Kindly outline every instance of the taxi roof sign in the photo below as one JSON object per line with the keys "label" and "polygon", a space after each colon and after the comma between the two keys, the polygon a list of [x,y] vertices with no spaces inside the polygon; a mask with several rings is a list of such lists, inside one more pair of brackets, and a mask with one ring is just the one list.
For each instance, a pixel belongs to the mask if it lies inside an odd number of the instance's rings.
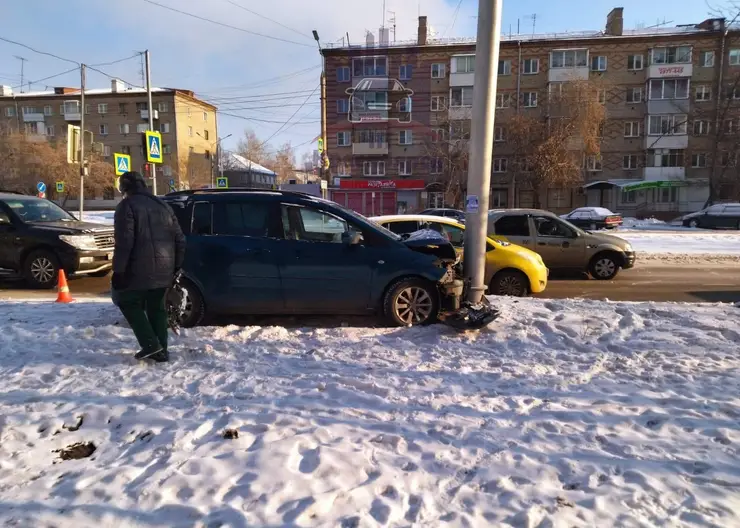
{"label": "taxi roof sign", "polygon": [[147,161],[151,163],[162,163],[163,159],[162,154],[162,142],[161,133],[154,131],[145,131],[146,145]]}

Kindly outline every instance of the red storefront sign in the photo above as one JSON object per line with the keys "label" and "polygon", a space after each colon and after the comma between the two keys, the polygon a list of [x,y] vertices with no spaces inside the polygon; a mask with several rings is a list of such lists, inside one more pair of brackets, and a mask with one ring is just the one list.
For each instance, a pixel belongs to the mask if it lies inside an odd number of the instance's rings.
{"label": "red storefront sign", "polygon": [[368,190],[423,190],[426,186],[426,182],[422,180],[356,180],[340,179],[339,189]]}

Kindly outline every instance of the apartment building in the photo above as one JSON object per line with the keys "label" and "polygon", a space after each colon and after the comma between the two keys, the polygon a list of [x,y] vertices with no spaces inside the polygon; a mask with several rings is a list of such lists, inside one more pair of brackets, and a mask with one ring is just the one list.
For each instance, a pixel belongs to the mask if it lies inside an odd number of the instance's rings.
{"label": "apartment building", "polygon": [[[598,157],[584,157],[582,183],[571,188],[553,188],[539,194],[539,205],[560,213],[582,205],[605,206],[626,214],[671,216],[701,208],[708,196],[710,171],[720,171],[729,181],[720,188],[720,198],[737,198],[735,151],[718,144],[720,126],[723,139],[740,132],[740,31],[717,18],[686,26],[624,30],[622,8],[615,8],[608,16],[605,30],[564,34],[503,36],[500,54],[490,203],[492,207],[531,207],[535,202],[534,191],[511,161],[512,147],[507,142],[507,123],[516,113],[549,119],[547,102],[550,95],[570,80],[597,80],[605,87],[596,94],[606,113]],[[446,184],[451,176],[446,157],[433,146],[451,135],[466,140],[473,112],[472,97],[475,74],[475,40],[429,40],[426,17],[420,16],[416,41],[391,44],[384,28],[377,43],[371,33],[362,45],[323,48],[327,81],[327,150],[331,163],[332,194],[336,200],[367,215],[450,205]]]}
{"label": "apartment building", "polygon": [[[195,97],[193,91],[165,88],[152,88],[152,97],[154,127],[162,133],[163,163],[157,167],[158,193],[163,194],[172,189],[185,188],[192,183],[209,183],[213,157],[216,149],[217,136],[216,107]],[[103,145],[100,155],[113,164],[113,153],[131,154],[132,168],[148,175],[142,133],[148,130],[149,114],[147,94],[144,89],[127,87],[121,80],[112,80],[110,89],[89,89],[85,91],[85,130],[93,133],[93,141]],[[33,139],[66,142],[67,125],[80,125],[81,115],[80,88],[58,87],[46,92],[15,93],[8,87],[0,87],[0,122],[6,130],[20,130]]]}

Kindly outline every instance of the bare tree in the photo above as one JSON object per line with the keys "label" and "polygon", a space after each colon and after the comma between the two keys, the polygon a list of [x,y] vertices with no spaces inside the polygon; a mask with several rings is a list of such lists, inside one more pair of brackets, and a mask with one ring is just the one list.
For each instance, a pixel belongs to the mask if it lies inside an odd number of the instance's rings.
{"label": "bare tree", "polygon": [[445,205],[461,209],[467,189],[467,175],[469,158],[470,120],[444,120],[426,131],[423,144],[424,150],[424,157],[429,164],[431,176],[430,189],[443,193]]}

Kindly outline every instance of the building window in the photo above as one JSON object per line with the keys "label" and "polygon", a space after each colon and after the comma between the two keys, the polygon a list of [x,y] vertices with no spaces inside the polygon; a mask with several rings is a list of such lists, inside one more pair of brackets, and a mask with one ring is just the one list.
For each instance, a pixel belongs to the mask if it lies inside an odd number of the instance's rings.
{"label": "building window", "polygon": [[146,102],[137,102],[136,104],[136,108],[139,112],[148,110],[148,103]]}
{"label": "building window", "polygon": [[596,102],[601,104],[605,104],[606,102],[606,96],[607,92],[606,89],[597,89],[596,94]]}
{"label": "building window", "polygon": [[702,85],[704,86],[697,86],[695,90],[695,101],[707,101],[711,100],[711,87]]}
{"label": "building window", "polygon": [[453,73],[475,73],[475,55],[467,55],[465,56],[461,56],[453,57]]}
{"label": "building window", "polygon": [[402,145],[411,145],[413,141],[412,136],[412,131],[410,130],[402,130],[400,131],[399,132],[399,144]]}
{"label": "building window", "polygon": [[636,203],[636,191],[622,191],[620,194],[620,203],[625,204],[632,204]]}
{"label": "building window", "polygon": [[188,128],[188,135],[189,137],[193,137],[193,128],[194,127],[190,126]]}
{"label": "building window", "polygon": [[436,79],[440,79],[445,78],[446,71],[444,63],[435,63],[431,65],[431,78]]}
{"label": "building window", "polygon": [[493,173],[505,173],[507,170],[507,158],[493,158]]}
{"label": "building window", "polygon": [[119,103],[118,106],[118,113],[121,114],[126,114],[127,112],[127,104],[125,103]]}
{"label": "building window", "polygon": [[347,176],[351,175],[351,164],[348,162],[343,161],[338,163],[336,170],[336,174],[342,176]]}
{"label": "building window", "polygon": [[523,64],[523,74],[527,75],[531,75],[539,73],[539,59],[524,59]]}
{"label": "building window", "polygon": [[701,135],[707,135],[709,132],[709,126],[710,124],[708,120],[694,120],[693,127],[694,135],[700,136]]}
{"label": "building window", "polygon": [[163,154],[171,154],[172,148],[171,150],[171,145],[167,144],[163,144],[162,148],[163,152]]}
{"label": "building window", "polygon": [[596,155],[587,156],[585,160],[585,166],[587,171],[592,172],[597,172],[602,170],[602,161],[600,156]]}
{"label": "building window", "polygon": [[714,67],[715,55],[715,51],[703,51],[700,57],[700,67]]}
{"label": "building window", "polygon": [[15,109],[14,107],[6,107],[5,109],[5,113],[6,117],[15,117],[16,114]]}
{"label": "building window", "polygon": [[706,168],[706,153],[696,153],[692,154],[691,163],[692,168]]}
{"label": "building window", "polygon": [[473,95],[473,87],[460,87],[458,88],[452,88],[450,98],[450,107],[472,107]]}
{"label": "building window", "polygon": [[363,164],[363,175],[368,176],[385,176],[385,161],[364,161]]}
{"label": "building window", "polygon": [[644,67],[644,60],[643,55],[639,54],[640,55],[628,55],[627,64],[627,69],[631,71],[642,70]]}
{"label": "building window", "polygon": [[654,189],[653,191],[654,203],[675,203],[677,200],[677,194],[678,189],[675,187],[671,187],[669,188],[664,188]]}
{"label": "building window", "polygon": [[726,134],[732,134],[736,133],[738,128],[737,125],[737,121],[733,119],[726,119],[724,122],[724,129]]}
{"label": "building window", "polygon": [[[170,131],[170,123],[168,122],[162,122],[164,123],[160,123],[160,132],[163,133],[169,133]],[[208,139],[208,137],[206,134],[206,139]]]}
{"label": "building window", "polygon": [[651,149],[647,151],[647,166],[652,167],[684,167],[684,151],[679,149]]}
{"label": "building window", "polygon": [[445,141],[446,137],[445,129],[441,128],[433,128],[431,131],[431,140],[433,143],[437,143]]}
{"label": "building window", "polygon": [[403,159],[398,161],[398,171],[399,175],[407,176],[412,174],[412,161],[407,159]]}
{"label": "building window", "polygon": [[103,153],[104,157],[110,157],[111,155],[111,150],[112,152],[111,146],[107,145],[106,144],[103,148]]}
{"label": "building window", "polygon": [[498,75],[511,75],[511,60],[499,60],[498,67]]}
{"label": "building window", "polygon": [[208,141],[210,136],[209,137],[209,132],[208,130],[204,130],[203,138],[207,141]]}
{"label": "building window", "polygon": [[[379,146],[384,146],[386,142],[386,132],[383,130],[358,130],[356,134],[356,141],[359,143],[368,143]],[[349,139],[346,145],[350,144]],[[345,133],[350,134],[350,131]]]}
{"label": "building window", "polygon": [[432,158],[430,161],[430,173],[433,174],[441,174],[443,171],[443,159],[441,158]]}
{"label": "building window", "polygon": [[347,99],[342,98],[337,100],[337,113],[340,114],[345,114],[349,112],[349,100]]}
{"label": "building window", "polygon": [[129,134],[130,127],[129,124],[125,123],[121,124],[119,124],[119,133],[124,135]]}
{"label": "building window", "polygon": [[623,156],[623,170],[633,170],[637,169],[638,158],[636,154],[627,155]]}
{"label": "building window", "polygon": [[108,125],[106,124],[100,124],[99,127],[99,134],[104,136],[108,134]]}
{"label": "building window", "polygon": [[131,147],[129,146],[121,146],[121,153],[129,155],[131,154]]}
{"label": "building window", "polygon": [[496,94],[496,108],[498,109],[509,108],[510,106],[511,95],[507,93]]}
{"label": "building window", "polygon": [[337,76],[337,82],[343,83],[351,81],[350,72],[350,68],[346,66],[342,66],[337,68],[336,72]]}
{"label": "building window", "polygon": [[740,49],[732,49],[729,53],[729,64],[733,66],[735,66],[740,65]]}
{"label": "building window", "polygon": [[496,126],[494,129],[494,141],[497,142],[504,142],[505,140],[505,131],[504,127],[500,126]]}
{"label": "building window", "polygon": [[101,103],[97,105],[98,110],[98,114],[104,115],[108,113],[108,104],[104,103]]}
{"label": "building window", "polygon": [[591,59],[591,71],[600,72],[606,71],[607,67],[607,56],[592,56]]}
{"label": "building window", "polygon": [[[65,109],[65,105],[64,103],[60,105],[59,112],[60,115],[64,115],[67,113]],[[77,103],[76,101],[75,103]]]}
{"label": "building window", "polygon": [[350,131],[341,131],[337,133],[337,147],[347,146],[351,146],[351,135]]}
{"label": "building window", "polygon": [[159,113],[167,113],[169,110],[169,106],[168,102],[158,102],[157,104],[157,108]]}
{"label": "building window", "polygon": [[642,101],[642,87],[631,87],[627,89],[626,100],[627,103],[638,103]]}
{"label": "building window", "polygon": [[148,125],[144,123],[145,124],[138,124],[137,127],[137,133],[143,133],[147,131],[148,129]]}
{"label": "building window", "polygon": [[649,96],[651,100],[670,99],[687,99],[689,96],[689,79],[668,79],[664,80],[658,79],[654,79],[650,81],[650,92]]}
{"label": "building window", "polygon": [[438,112],[446,110],[446,96],[431,96],[430,110],[433,112]]}
{"label": "building window", "polygon": [[578,50],[562,50],[552,51],[550,55],[550,68],[563,68],[586,67],[587,65],[588,52],[584,49]]}
{"label": "building window", "polygon": [[22,111],[23,115],[33,114],[37,113],[37,109],[34,107],[30,107],[24,106],[23,108],[22,106]]}
{"label": "building window", "polygon": [[352,60],[353,76],[375,77],[387,75],[387,57],[381,56],[371,56],[369,57],[365,57],[355,58]]}
{"label": "building window", "polygon": [[53,114],[52,106],[50,105],[45,105],[44,108],[43,112],[45,116],[52,116]]}
{"label": "building window", "polygon": [[444,207],[444,192],[428,192],[428,201],[427,206],[430,208],[440,208]]}
{"label": "building window", "polygon": [[633,137],[639,137],[640,133],[640,121],[626,121],[624,129],[624,137],[630,138]]}
{"label": "building window", "polygon": [[691,62],[691,46],[678,46],[676,47],[663,47],[653,48],[651,51],[651,64],[666,64],[689,63]]}
{"label": "building window", "polygon": [[86,104],[85,107],[85,114],[91,114],[92,109],[92,105],[90,104]]}
{"label": "building window", "polygon": [[523,92],[523,106],[526,108],[530,108],[537,107],[537,92]]}
{"label": "building window", "polygon": [[208,113],[204,111],[202,115],[203,115],[203,121],[206,122],[207,122],[208,118]]}
{"label": "building window", "polygon": [[490,200],[490,204],[489,204],[491,208],[500,209],[508,207],[508,189],[497,189],[495,188],[491,190]]}
{"label": "building window", "polygon": [[53,137],[55,136],[55,129],[53,125],[48,125],[50,126],[46,126],[46,128],[45,133],[46,131],[46,136]]}
{"label": "building window", "polygon": [[651,115],[648,120],[649,136],[657,135],[661,136],[666,135],[687,135],[687,116],[684,114],[676,114],[674,115]]}

